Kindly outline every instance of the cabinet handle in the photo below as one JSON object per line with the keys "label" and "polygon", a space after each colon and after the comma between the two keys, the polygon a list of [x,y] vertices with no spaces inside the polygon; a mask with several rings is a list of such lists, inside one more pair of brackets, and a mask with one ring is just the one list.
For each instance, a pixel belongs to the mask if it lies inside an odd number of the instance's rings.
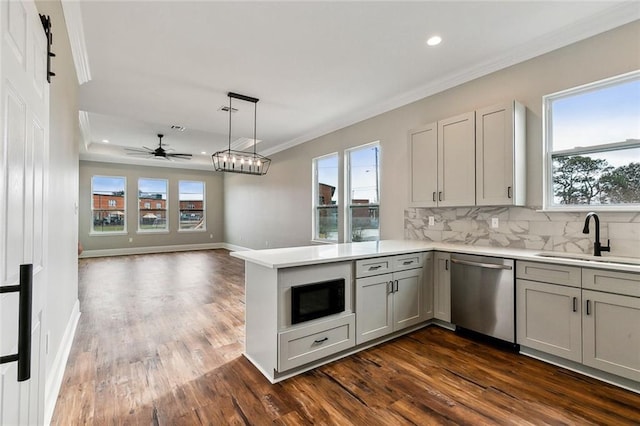
{"label": "cabinet handle", "polygon": [[586,315],[590,315],[590,300],[587,300],[586,303]]}
{"label": "cabinet handle", "polygon": [[410,265],[414,262],[410,260],[406,261],[405,262],[404,260],[403,265]]}
{"label": "cabinet handle", "polygon": [[445,270],[447,270],[448,272],[449,268],[449,261],[447,258],[445,261]]}
{"label": "cabinet handle", "polygon": [[439,192],[438,193],[438,201],[442,201],[442,191],[441,191]]}
{"label": "cabinet handle", "polygon": [[507,195],[510,200],[512,197],[511,190],[512,192],[512,188],[510,185],[507,189]]}
{"label": "cabinet handle", "polygon": [[573,307],[573,312],[577,312],[577,297],[573,297],[572,305]]}
{"label": "cabinet handle", "polygon": [[381,268],[381,265],[376,265],[378,266],[371,266],[369,267],[369,271],[373,271],[377,270]]}
{"label": "cabinet handle", "polygon": [[328,340],[328,337],[323,337],[325,338],[314,340],[315,345],[316,344],[320,344]]}
{"label": "cabinet handle", "polygon": [[395,291],[393,292],[398,292],[399,288],[399,285],[398,280],[395,280]]}
{"label": "cabinet handle", "polygon": [[394,292],[394,290],[393,281],[389,281],[388,284],[388,294],[390,294]]}
{"label": "cabinet handle", "polygon": [[435,203],[436,199],[436,191],[434,191],[432,197],[432,201],[434,201]]}

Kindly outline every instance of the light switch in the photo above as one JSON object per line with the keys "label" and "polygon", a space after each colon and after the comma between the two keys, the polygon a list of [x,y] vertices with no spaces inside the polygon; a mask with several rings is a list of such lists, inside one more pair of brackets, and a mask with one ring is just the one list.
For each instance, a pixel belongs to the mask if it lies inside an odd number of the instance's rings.
{"label": "light switch", "polygon": [[434,216],[429,216],[428,221],[428,225],[430,226],[434,226],[435,224],[435,220]]}

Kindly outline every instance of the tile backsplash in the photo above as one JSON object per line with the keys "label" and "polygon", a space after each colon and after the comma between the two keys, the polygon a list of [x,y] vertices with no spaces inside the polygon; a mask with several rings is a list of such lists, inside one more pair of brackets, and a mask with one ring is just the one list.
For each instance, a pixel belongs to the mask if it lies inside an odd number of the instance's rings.
{"label": "tile backsplash", "polygon": [[[591,220],[589,234],[582,234],[586,213],[579,212],[542,212],[530,207],[472,207],[468,208],[411,208],[405,209],[404,221],[405,239],[412,239],[486,246],[505,247],[592,254],[595,236],[595,222]],[[611,251],[609,255],[620,256],[640,257],[640,212],[610,212],[598,214],[600,221],[600,238],[603,245],[610,239]],[[491,228],[492,218],[498,218],[498,228]],[[434,225],[429,226],[429,216],[434,218]]]}

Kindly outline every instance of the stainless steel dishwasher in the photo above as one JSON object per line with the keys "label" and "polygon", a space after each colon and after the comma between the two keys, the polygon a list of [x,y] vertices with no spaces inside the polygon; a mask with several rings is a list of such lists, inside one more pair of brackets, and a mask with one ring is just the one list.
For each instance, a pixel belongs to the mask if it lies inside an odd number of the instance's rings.
{"label": "stainless steel dishwasher", "polygon": [[515,297],[514,260],[493,257],[472,255],[451,254],[451,322],[457,326],[515,344]]}

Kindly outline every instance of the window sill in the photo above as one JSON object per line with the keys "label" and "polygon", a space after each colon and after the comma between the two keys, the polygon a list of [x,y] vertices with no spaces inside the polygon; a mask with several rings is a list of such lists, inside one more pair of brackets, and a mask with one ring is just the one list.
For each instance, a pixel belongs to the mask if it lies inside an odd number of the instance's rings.
{"label": "window sill", "polygon": [[207,231],[206,228],[202,228],[204,229],[180,229],[176,232],[181,233],[196,233],[203,232],[203,233]]}
{"label": "window sill", "polygon": [[171,232],[168,230],[139,230],[135,232],[137,233],[135,234],[141,234],[139,235],[146,234],[168,234]]}
{"label": "window sill", "polygon": [[635,212],[637,213],[640,208],[640,205],[620,206],[597,206],[593,205],[589,206],[553,207],[544,207],[535,211],[542,213],[576,213],[592,212],[613,213],[618,212],[622,213]]}
{"label": "window sill", "polygon": [[317,239],[312,239],[311,242],[313,244],[326,244],[324,245],[338,244],[338,242],[336,241],[327,240]]}
{"label": "window sill", "polygon": [[118,231],[110,232],[108,231],[104,232],[100,232],[90,231],[89,234],[90,237],[97,236],[97,237],[110,236],[119,236],[128,235],[128,233],[125,229],[125,231]]}

